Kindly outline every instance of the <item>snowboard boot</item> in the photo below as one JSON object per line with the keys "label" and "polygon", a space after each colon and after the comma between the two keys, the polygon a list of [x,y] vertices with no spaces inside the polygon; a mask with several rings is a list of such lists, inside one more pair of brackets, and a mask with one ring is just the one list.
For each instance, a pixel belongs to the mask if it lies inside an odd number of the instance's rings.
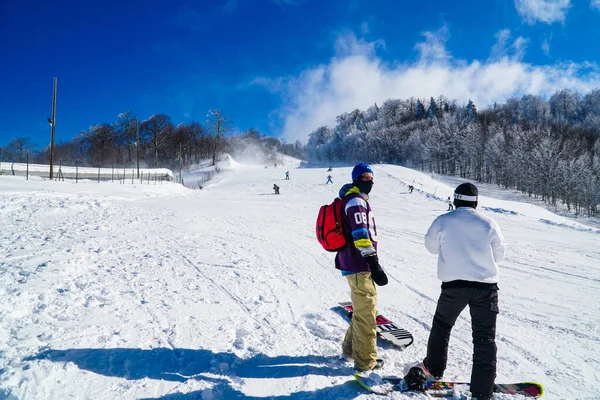
{"label": "snowboard boot", "polygon": [[491,394],[486,395],[478,394],[477,395],[473,394],[472,393],[473,398],[472,396],[471,400],[491,400],[493,399],[493,395]]}
{"label": "snowboard boot", "polygon": [[406,387],[409,391],[423,392],[427,392],[427,378],[422,368],[417,366],[411,368],[406,376],[404,376],[404,380]]}
{"label": "snowboard boot", "polygon": [[438,381],[442,379],[442,376],[435,376],[432,374],[430,372],[423,362],[422,362],[415,366],[416,368],[420,368],[423,372],[427,380],[434,381]]}
{"label": "snowboard boot", "polygon": [[370,369],[368,370],[360,370],[355,367],[355,373],[360,375],[363,376],[368,376],[372,371],[377,370],[383,368],[384,364],[384,360],[382,359],[376,359],[375,365]]}

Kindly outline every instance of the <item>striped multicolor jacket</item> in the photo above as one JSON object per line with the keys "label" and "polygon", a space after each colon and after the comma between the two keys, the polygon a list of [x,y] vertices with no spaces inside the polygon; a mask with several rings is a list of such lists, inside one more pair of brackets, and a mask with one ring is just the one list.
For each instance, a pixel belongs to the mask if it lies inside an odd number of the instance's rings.
{"label": "striped multicolor jacket", "polygon": [[359,192],[358,188],[351,184],[345,184],[340,191],[339,196],[343,201],[342,205],[344,212],[342,216],[345,230],[352,235],[348,239],[348,245],[343,248],[337,253],[335,261],[336,268],[341,270],[343,274],[371,271],[364,258],[377,252],[377,236],[375,220],[368,200],[368,196]]}

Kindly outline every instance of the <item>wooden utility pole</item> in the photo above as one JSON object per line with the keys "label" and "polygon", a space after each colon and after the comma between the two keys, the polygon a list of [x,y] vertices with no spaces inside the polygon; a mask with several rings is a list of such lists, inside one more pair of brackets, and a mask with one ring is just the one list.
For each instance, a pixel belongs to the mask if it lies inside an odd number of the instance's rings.
{"label": "wooden utility pole", "polygon": [[49,122],[51,123],[51,136],[50,159],[50,165],[49,178],[53,180],[53,170],[54,152],[55,130],[56,103],[57,83],[57,79],[58,78],[54,77],[53,92],[52,116]]}
{"label": "wooden utility pole", "polygon": [[136,139],[137,167],[137,177],[139,180],[140,176],[140,165],[139,167],[140,161],[140,152],[139,133],[139,121],[137,116],[136,119]]}

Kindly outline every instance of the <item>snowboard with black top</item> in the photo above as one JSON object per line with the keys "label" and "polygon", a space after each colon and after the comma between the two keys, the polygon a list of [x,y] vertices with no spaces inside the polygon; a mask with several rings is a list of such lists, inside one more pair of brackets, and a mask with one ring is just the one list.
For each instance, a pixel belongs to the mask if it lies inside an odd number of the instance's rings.
{"label": "snowboard with black top", "polygon": [[[376,320],[377,324],[377,333],[380,338],[402,349],[409,346],[413,343],[414,339],[411,333],[395,324],[393,321],[378,313]],[[339,304],[346,312],[351,319],[353,311],[351,302],[340,302]]]}

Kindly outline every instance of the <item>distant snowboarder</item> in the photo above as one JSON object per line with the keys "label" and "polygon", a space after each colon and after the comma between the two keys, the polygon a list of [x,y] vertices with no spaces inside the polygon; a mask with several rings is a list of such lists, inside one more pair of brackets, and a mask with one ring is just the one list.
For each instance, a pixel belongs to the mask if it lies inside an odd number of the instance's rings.
{"label": "distant snowboarder", "polygon": [[289,180],[289,174],[290,176],[289,171],[286,171],[285,175],[285,179],[288,180]]}
{"label": "distant snowboarder", "polygon": [[327,179],[326,185],[330,183],[333,184],[332,177],[333,176],[329,175],[328,174]]}
{"label": "distant snowboarder", "polygon": [[452,201],[450,197],[447,198],[448,207],[447,211],[451,211],[455,209],[454,208]]}
{"label": "distant snowboarder", "polygon": [[328,170],[327,171],[327,172],[331,172],[332,170],[332,169],[330,166]]}
{"label": "distant snowboarder", "polygon": [[274,184],[273,187],[275,194],[280,194],[279,191],[280,187],[278,185]]}
{"label": "distant snowboarder", "polygon": [[408,187],[409,191],[409,193],[412,193],[414,189],[414,186],[413,185],[409,185]]}

